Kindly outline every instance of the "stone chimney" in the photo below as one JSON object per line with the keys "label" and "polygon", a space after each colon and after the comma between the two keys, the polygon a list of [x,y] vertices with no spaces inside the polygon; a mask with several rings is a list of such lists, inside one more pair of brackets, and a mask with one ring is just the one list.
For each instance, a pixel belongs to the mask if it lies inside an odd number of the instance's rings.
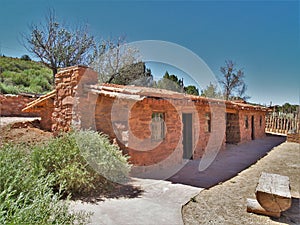
{"label": "stone chimney", "polygon": [[70,131],[72,127],[77,128],[89,128],[93,122],[94,116],[95,101],[90,98],[84,87],[87,85],[98,84],[98,74],[90,68],[83,66],[72,66],[60,70],[55,76],[55,87],[56,93],[54,101],[54,110],[52,114],[52,130],[55,136],[61,132],[66,132]]}

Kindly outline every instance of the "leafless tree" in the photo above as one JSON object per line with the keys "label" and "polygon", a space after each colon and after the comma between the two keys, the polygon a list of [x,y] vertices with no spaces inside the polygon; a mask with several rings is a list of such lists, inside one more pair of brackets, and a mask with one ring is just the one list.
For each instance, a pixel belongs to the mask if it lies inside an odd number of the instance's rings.
{"label": "leafless tree", "polygon": [[224,66],[220,68],[220,73],[221,71],[222,75],[219,79],[219,81],[223,88],[224,99],[228,100],[236,98],[238,98],[245,99],[250,97],[246,96],[245,97],[246,85],[244,81],[244,72],[240,69],[236,69],[236,64],[231,60],[226,60],[225,62],[225,66]]}
{"label": "leafless tree", "polygon": [[40,59],[42,63],[52,70],[54,77],[59,68],[81,64],[82,65],[88,65],[93,58],[95,47],[94,37],[89,34],[86,25],[77,27],[76,29],[70,29],[57,21],[54,10],[49,10],[49,12],[45,19],[44,23],[40,23],[39,25],[34,24],[30,26],[30,34],[23,34],[23,44],[26,49]]}
{"label": "leafless tree", "polygon": [[[125,39],[124,37],[120,37],[116,39],[109,39],[102,42],[102,43],[98,48],[97,54],[98,54],[91,66],[94,69],[98,72],[100,82],[105,83],[112,83],[123,78],[121,77],[124,76],[124,69],[130,69],[135,64],[139,62],[138,49],[126,45]],[[125,74],[128,76],[128,73]]]}

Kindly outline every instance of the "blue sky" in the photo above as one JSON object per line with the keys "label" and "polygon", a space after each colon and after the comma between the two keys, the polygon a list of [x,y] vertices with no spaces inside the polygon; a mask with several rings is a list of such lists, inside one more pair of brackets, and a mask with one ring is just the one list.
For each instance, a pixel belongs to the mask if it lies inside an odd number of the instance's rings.
{"label": "blue sky", "polygon": [[[220,74],[219,69],[224,63],[226,59],[232,59],[237,63],[238,67],[243,69],[245,74],[245,81],[248,87],[247,94],[252,97],[249,101],[264,104],[281,104],[288,102],[299,105],[300,63],[300,1],[150,1],[127,1],[67,0],[63,1],[41,0],[32,1],[0,0],[0,53],[9,56],[19,57],[24,54],[28,54],[20,43],[20,33],[28,31],[28,24],[37,23],[43,19],[49,8],[55,9],[58,18],[70,24],[88,23],[90,31],[96,36],[106,38],[110,36],[126,35],[128,42],[144,40],[161,40],[176,43],[194,52],[209,66],[216,76]],[[159,73],[165,69],[153,66],[152,71],[155,76],[164,75]],[[198,77],[201,81],[201,73]]]}

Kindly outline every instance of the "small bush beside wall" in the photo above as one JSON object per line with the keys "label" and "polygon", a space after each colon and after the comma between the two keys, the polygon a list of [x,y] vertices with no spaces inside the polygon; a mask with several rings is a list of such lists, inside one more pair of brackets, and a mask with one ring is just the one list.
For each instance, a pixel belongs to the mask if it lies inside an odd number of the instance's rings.
{"label": "small bush beside wall", "polygon": [[55,182],[55,177],[51,174],[44,176],[33,171],[30,164],[30,158],[28,154],[28,149],[20,145],[5,145],[0,148],[0,224],[75,224],[73,223],[83,224],[87,222],[87,214],[83,213],[74,213],[69,212],[69,206],[67,201],[61,201],[61,192],[54,193],[52,188]]}
{"label": "small bush beside wall", "polygon": [[68,194],[85,194],[97,188],[101,182],[105,184],[107,182],[126,182],[131,168],[127,161],[128,157],[123,155],[118,146],[111,144],[107,136],[93,131],[74,131],[53,139],[43,145],[37,146],[34,149],[32,153],[32,164],[35,171],[43,171],[44,174],[52,174],[56,176],[56,186],[63,189],[64,192]]}
{"label": "small bush beside wall", "polygon": [[[72,133],[63,134],[59,137],[50,139],[51,140],[36,146],[4,144],[0,147],[0,224],[86,224],[89,218],[89,214],[82,212],[72,213],[69,209],[68,199],[72,195],[83,195],[88,192],[92,191],[101,192],[103,187],[111,185],[113,182],[122,182],[126,181],[131,167],[127,162],[128,156],[123,156],[118,146],[111,144],[107,136],[91,131],[77,131]],[[62,196],[68,196],[67,201],[62,200]]]}

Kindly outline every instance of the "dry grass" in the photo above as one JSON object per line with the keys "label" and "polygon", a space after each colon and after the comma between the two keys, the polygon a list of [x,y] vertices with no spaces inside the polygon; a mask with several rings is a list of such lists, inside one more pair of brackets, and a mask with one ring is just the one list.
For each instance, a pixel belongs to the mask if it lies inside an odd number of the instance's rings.
{"label": "dry grass", "polygon": [[[299,203],[300,191],[300,145],[295,143],[288,143],[286,142],[275,148],[266,156],[250,167],[239,174],[235,177],[223,183],[202,192],[194,198],[186,205],[182,209],[184,224],[240,224],[300,224],[300,207]],[[290,180],[292,198],[294,196],[292,208],[285,212],[283,212],[280,218],[276,219],[261,215],[258,215],[246,212],[246,198],[255,198],[255,189],[261,172],[277,173],[278,174],[289,176]]]}

